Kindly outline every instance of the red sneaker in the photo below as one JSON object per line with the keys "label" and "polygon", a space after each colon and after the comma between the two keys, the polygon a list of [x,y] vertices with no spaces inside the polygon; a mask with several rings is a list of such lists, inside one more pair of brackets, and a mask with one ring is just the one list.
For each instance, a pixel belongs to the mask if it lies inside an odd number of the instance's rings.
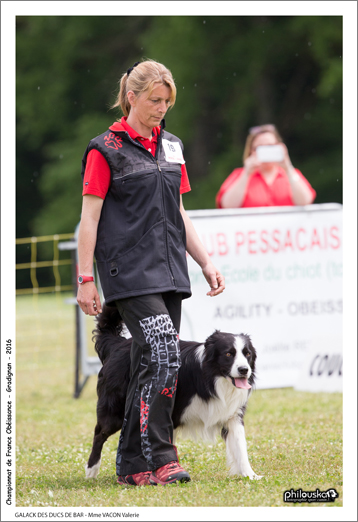
{"label": "red sneaker", "polygon": [[142,486],[145,485],[155,485],[157,484],[152,484],[149,480],[151,473],[150,471],[144,471],[146,472],[141,472],[137,474],[128,475],[124,476],[125,475],[119,476],[117,478],[117,483],[120,485]]}
{"label": "red sneaker", "polygon": [[190,481],[190,477],[188,473],[179,465],[177,461],[172,461],[165,465],[152,472],[149,479],[150,483],[153,485],[159,484],[164,485],[173,483],[178,482],[186,482]]}

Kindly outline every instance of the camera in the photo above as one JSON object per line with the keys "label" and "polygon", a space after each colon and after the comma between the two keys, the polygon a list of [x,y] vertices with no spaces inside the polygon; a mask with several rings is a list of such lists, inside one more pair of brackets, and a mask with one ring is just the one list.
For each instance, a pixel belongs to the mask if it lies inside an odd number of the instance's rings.
{"label": "camera", "polygon": [[284,152],[283,148],[279,145],[264,145],[256,147],[256,153],[257,159],[261,162],[279,162],[283,161],[284,157]]}

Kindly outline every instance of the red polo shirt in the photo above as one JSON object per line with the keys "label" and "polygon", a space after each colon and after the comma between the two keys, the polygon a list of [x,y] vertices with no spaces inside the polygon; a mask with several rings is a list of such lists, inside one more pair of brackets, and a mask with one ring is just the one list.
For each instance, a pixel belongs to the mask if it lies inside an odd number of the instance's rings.
{"label": "red polo shirt", "polygon": [[[85,170],[82,195],[90,194],[98,196],[104,199],[108,191],[110,183],[110,168],[104,156],[97,149],[92,149],[87,156],[86,170]],[[160,127],[153,127],[152,141],[140,135],[131,127],[126,123],[126,117],[122,117],[120,122],[116,122],[110,127],[110,131],[123,130],[127,131],[130,137],[139,141],[154,157],[157,147],[158,136],[160,133]],[[180,192],[182,194],[191,190],[191,189],[185,165],[184,163],[181,167],[182,174]]]}
{"label": "red polo shirt", "polygon": [[[243,208],[248,207],[283,206],[294,206],[290,184],[287,175],[283,169],[280,168],[272,184],[268,184],[259,171],[253,173],[250,177],[247,184],[245,193],[241,207]],[[223,196],[232,185],[243,173],[243,168],[237,168],[227,178],[222,185],[216,197],[216,206],[222,209],[221,200]],[[314,200],[316,196],[316,192],[307,180],[297,168],[295,171],[304,181],[310,190]]]}

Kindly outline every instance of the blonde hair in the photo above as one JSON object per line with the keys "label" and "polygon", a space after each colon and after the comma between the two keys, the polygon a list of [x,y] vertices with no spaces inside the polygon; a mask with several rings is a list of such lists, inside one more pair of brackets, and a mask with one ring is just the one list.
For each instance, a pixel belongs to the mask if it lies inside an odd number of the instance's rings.
{"label": "blonde hair", "polygon": [[133,91],[137,97],[143,93],[148,92],[148,97],[150,96],[156,84],[160,83],[169,87],[171,91],[170,102],[169,108],[173,107],[176,97],[176,87],[171,72],[163,65],[153,60],[145,60],[123,74],[119,82],[120,86],[116,101],[111,107],[112,108],[120,107],[124,116],[128,116],[131,108],[127,95],[128,91]]}
{"label": "blonde hair", "polygon": [[246,158],[251,155],[252,148],[252,144],[257,135],[268,132],[272,133],[276,138],[279,143],[283,142],[282,138],[273,124],[267,124],[258,126],[249,129],[249,133],[246,140],[243,156],[243,162],[245,162]]}

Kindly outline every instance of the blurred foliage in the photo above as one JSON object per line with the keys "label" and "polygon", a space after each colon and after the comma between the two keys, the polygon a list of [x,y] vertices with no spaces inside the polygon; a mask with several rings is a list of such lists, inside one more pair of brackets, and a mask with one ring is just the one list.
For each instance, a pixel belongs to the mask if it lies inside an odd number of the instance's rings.
{"label": "blurred foliage", "polygon": [[192,190],[184,199],[185,208],[214,208],[216,191],[233,169],[242,165],[242,155],[248,127],[263,123],[275,123],[287,144],[293,164],[302,171],[317,191],[316,203],[329,202],[342,202],[342,16],[321,16],[245,16],[241,17],[194,16],[112,17],[102,16],[18,16],[17,21],[16,58],[17,72],[17,237],[71,232],[79,221],[81,209],[81,159],[89,140],[102,132],[122,115],[109,109],[115,98],[122,73],[137,60],[151,58],[163,63],[172,71],[178,90],[176,106],[166,115],[167,129],[181,138],[185,147],[185,156]]}

